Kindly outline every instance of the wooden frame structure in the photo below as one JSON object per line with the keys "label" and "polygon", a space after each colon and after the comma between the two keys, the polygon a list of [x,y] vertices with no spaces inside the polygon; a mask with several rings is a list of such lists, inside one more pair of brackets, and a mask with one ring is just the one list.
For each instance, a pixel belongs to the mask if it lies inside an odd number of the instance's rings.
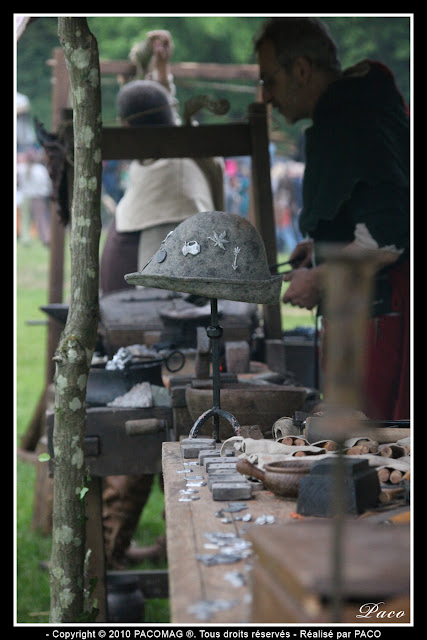
{"label": "wooden frame structure", "polygon": [[[123,159],[159,157],[251,156],[252,221],[262,236],[266,248],[268,263],[275,263],[277,254],[270,170],[269,141],[266,106],[260,102],[249,105],[248,122],[194,127],[128,129],[119,127],[103,127],[102,159]],[[258,76],[258,65],[225,65],[213,63],[181,63],[171,65],[171,71],[176,78],[235,79],[247,79],[254,83],[254,97],[256,92],[255,82]],[[52,59],[46,63],[52,68],[52,130],[57,131],[64,116],[64,110],[69,107],[70,85],[62,47],[54,48]],[[64,230],[55,213],[52,217],[51,229],[52,237],[49,276],[49,303],[60,303],[63,298],[63,274]],[[278,340],[282,335],[279,304],[263,308],[265,338]],[[100,61],[101,75],[120,75],[131,78],[135,72],[135,66],[127,60]],[[53,379],[53,368],[52,359],[61,330],[56,321],[49,318],[47,370],[48,385]]]}
{"label": "wooden frame structure", "polygon": [[[104,127],[102,133],[102,160],[144,158],[235,156],[251,156],[252,221],[263,239],[269,264],[276,263],[276,241],[270,171],[269,141],[266,106],[261,102],[254,102],[248,106],[248,119],[246,123],[217,124],[211,125],[131,129],[120,127]],[[105,567],[103,557],[101,474],[96,478],[88,506],[91,522],[87,530],[88,546],[99,550],[92,562],[94,574],[102,577],[96,591],[100,605],[100,620],[107,618],[106,601]],[[53,130],[57,131],[69,118],[69,81],[62,48],[54,50],[54,59],[48,62],[53,71]],[[51,247],[49,277],[49,303],[62,303],[63,285],[63,266],[65,230],[54,211],[51,220]],[[281,324],[280,309],[278,305],[264,305],[263,314],[265,339],[281,338]],[[46,389],[52,382],[54,373],[52,360],[62,328],[54,319],[49,318],[47,354]],[[227,65],[227,72],[221,77],[257,78],[255,65]],[[101,73],[132,75],[131,63],[117,61],[101,63]],[[203,65],[208,78],[217,78],[225,70],[224,65]],[[46,408],[46,391],[37,408],[38,419],[42,421]],[[195,66],[191,64],[181,65],[181,70],[189,77],[194,77]],[[176,77],[180,76],[177,66],[173,65],[172,71]],[[196,66],[200,75],[200,65]],[[125,468],[120,473],[127,473]]]}
{"label": "wooden frame structure", "polygon": [[[226,156],[250,156],[252,161],[252,203],[251,220],[261,234],[266,247],[268,263],[276,263],[276,240],[270,172],[269,141],[266,109],[262,102],[255,102],[249,106],[248,122],[194,127],[178,127],[162,130],[145,128],[141,131],[133,129],[131,133],[124,128],[103,127],[103,159],[130,159],[134,157],[171,157],[177,153],[190,157],[219,155]],[[190,63],[171,64],[171,71],[175,78],[218,80],[244,79],[254,83],[254,99],[257,92],[256,82],[258,75],[258,65],[227,65],[212,63]],[[63,303],[64,250],[65,228],[58,218],[55,207],[52,203],[50,256],[47,304]],[[70,104],[70,84],[62,48],[57,46],[47,64],[52,70],[52,132],[58,132]],[[48,322],[45,390],[51,385],[54,375],[54,365],[53,358],[63,327],[56,319],[49,317]],[[35,410],[33,417],[21,444],[22,450],[33,451],[37,445],[46,407],[46,391],[44,391]],[[263,307],[264,331],[266,339],[280,339],[282,335],[279,305]],[[100,61],[101,75],[122,75],[125,79],[135,75],[135,66],[127,60],[108,61]]]}

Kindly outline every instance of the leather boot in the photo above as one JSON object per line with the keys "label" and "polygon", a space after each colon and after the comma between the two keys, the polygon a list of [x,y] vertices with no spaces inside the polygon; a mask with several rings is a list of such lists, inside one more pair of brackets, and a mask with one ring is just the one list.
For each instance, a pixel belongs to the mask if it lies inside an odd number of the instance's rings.
{"label": "leather boot", "polygon": [[124,568],[128,562],[126,558],[126,553],[137,528],[142,511],[149,497],[155,476],[151,475],[121,475],[119,476],[109,476],[104,479],[103,500],[103,518],[106,565],[108,569],[117,569]]}

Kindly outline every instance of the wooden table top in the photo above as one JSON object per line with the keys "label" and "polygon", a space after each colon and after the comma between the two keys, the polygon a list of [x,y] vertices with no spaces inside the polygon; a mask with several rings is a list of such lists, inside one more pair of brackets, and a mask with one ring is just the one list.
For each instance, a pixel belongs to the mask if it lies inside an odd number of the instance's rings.
{"label": "wooden table top", "polygon": [[[206,565],[198,556],[217,554],[222,550],[211,548],[213,544],[209,536],[213,534],[235,534],[234,544],[245,541],[245,533],[251,525],[266,527],[270,524],[254,525],[256,518],[265,515],[273,516],[275,522],[292,521],[296,508],[296,501],[279,498],[269,491],[261,490],[253,492],[253,499],[239,501],[248,507],[236,513],[223,512],[222,517],[215,514],[235,503],[213,500],[211,491],[207,485],[197,488],[197,500],[181,503],[179,499],[185,497],[179,492],[186,488],[187,478],[201,475],[207,480],[208,475],[204,467],[194,464],[197,460],[183,459],[179,442],[164,442],[162,452],[167,538],[171,623],[200,624],[201,621],[211,623],[248,623],[250,610],[250,559],[243,559],[225,564]],[[252,517],[249,522],[234,519],[248,514]],[[245,581],[241,586],[235,586],[237,579]],[[222,522],[226,515],[232,522]],[[188,473],[184,473],[184,469],[193,469]]]}
{"label": "wooden table top", "polygon": [[[234,512],[226,511],[238,501],[225,502],[213,500],[210,488],[206,485],[197,487],[194,501],[181,492],[186,489],[188,479],[202,476],[202,480],[207,481],[208,474],[204,467],[199,465],[197,459],[182,458],[180,442],[164,442],[162,448],[162,462],[167,533],[170,615],[171,622],[196,626],[201,624],[234,625],[251,623],[251,600],[255,585],[251,585],[256,564],[256,552],[250,541],[265,540],[269,548],[275,527],[285,525],[294,546],[300,538],[298,530],[306,525],[303,548],[299,553],[307,556],[313,570],[313,546],[309,541],[313,523],[329,527],[332,518],[300,517],[296,514],[297,501],[281,498],[264,489],[254,491],[251,499],[239,501],[247,508]],[[372,529],[373,523],[386,520],[389,516],[380,510],[361,518],[354,516],[351,520],[371,522],[366,528],[366,533]],[[228,550],[222,546],[228,541],[231,547],[232,562],[217,563]],[[262,516],[273,516],[274,524],[260,524],[255,521]],[[384,550],[386,561],[392,550],[390,546]],[[404,533],[404,550],[406,545]]]}

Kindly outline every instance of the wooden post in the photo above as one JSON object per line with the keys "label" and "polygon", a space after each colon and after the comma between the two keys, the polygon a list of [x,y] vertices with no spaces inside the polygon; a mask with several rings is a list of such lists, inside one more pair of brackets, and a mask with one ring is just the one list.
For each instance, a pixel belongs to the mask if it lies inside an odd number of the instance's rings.
{"label": "wooden post", "polygon": [[[64,253],[65,235],[65,227],[59,220],[53,202],[51,208],[51,236],[48,293],[48,304],[63,302]],[[52,66],[53,70],[52,81],[52,130],[57,132],[64,117],[64,109],[70,107],[69,99],[70,87],[69,76],[62,47],[54,48]],[[46,379],[46,386],[52,383],[54,375],[54,368],[53,357],[58,344],[62,327],[52,318],[48,319],[48,333]]]}
{"label": "wooden post", "polygon": [[86,534],[86,548],[90,553],[88,560],[88,565],[86,571],[86,588],[89,588],[91,580],[96,580],[96,585],[92,596],[96,601],[99,612],[96,618],[96,623],[108,622],[107,588],[106,583],[106,571],[104,538],[102,516],[102,478],[97,476],[91,476],[90,489],[86,495],[86,515],[87,519]]}
{"label": "wooden post", "polygon": [[[348,410],[361,410],[365,377],[366,351],[366,335],[373,284],[374,264],[372,253],[368,251],[355,254],[344,253],[343,251],[330,249],[326,262],[325,281],[325,299],[327,330],[326,346],[327,350],[324,388],[326,402],[333,407]],[[341,439],[345,439],[345,433]]]}
{"label": "wooden post", "polygon": [[333,622],[341,622],[343,613],[343,589],[345,581],[343,548],[345,535],[344,504],[345,465],[342,446],[346,438],[352,432],[357,421],[353,414],[354,410],[360,409],[365,378],[366,335],[373,284],[374,264],[371,252],[346,253],[340,248],[325,247],[324,251],[326,260],[325,271],[325,316],[328,324],[325,381],[325,400],[333,412],[328,418],[334,434],[333,438],[340,446],[336,459],[334,472],[335,490],[334,496],[335,512],[332,524],[333,528],[333,540],[331,556],[332,608]]}
{"label": "wooden post", "polygon": [[[277,252],[273,202],[271,184],[269,142],[266,112],[266,104],[257,102],[249,105],[249,126],[252,149],[251,155],[253,211],[255,225],[263,240],[266,250],[268,263],[273,264],[277,262]],[[264,333],[265,339],[277,339],[282,337],[280,303],[276,305],[264,305],[263,309],[264,323]]]}

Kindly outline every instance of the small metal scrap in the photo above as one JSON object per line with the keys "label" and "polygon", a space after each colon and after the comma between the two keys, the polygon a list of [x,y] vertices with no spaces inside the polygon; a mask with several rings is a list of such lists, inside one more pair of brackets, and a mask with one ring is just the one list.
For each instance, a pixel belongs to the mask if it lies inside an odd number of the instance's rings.
{"label": "small metal scrap", "polygon": [[190,614],[194,615],[197,619],[202,620],[207,620],[213,616],[216,612],[225,611],[231,608],[237,604],[237,600],[206,600],[204,601],[200,601],[192,605],[187,609]]}
{"label": "small metal scrap", "polygon": [[240,515],[234,514],[236,515],[225,515],[224,517],[224,510],[219,511],[215,513],[216,516],[221,518],[221,522],[225,524],[229,524],[234,522],[236,521],[240,521],[249,522],[252,518],[251,514]]}
{"label": "small metal scrap", "polygon": [[127,364],[132,360],[132,353],[125,347],[120,347],[111,360],[107,361],[105,368],[107,370],[123,370]]}
{"label": "small metal scrap", "polygon": [[185,256],[189,254],[192,255],[196,255],[200,253],[200,247],[199,243],[195,240],[193,240],[189,242],[185,241],[182,251],[183,255]]}
{"label": "small metal scrap", "polygon": [[248,513],[246,514],[241,516],[237,515],[233,517],[234,521],[238,521],[249,522],[252,518],[252,517],[250,513]]}
{"label": "small metal scrap", "polygon": [[246,504],[245,506],[239,507],[232,507],[224,508],[216,512],[215,511],[215,516],[218,517],[223,517],[228,513],[236,513],[242,510],[247,508]]}
{"label": "small metal scrap", "polygon": [[252,496],[252,488],[248,482],[244,481],[240,481],[222,482],[217,480],[211,484],[212,499],[216,501],[222,501],[239,498],[250,499]]}
{"label": "small metal scrap", "polygon": [[275,517],[272,515],[261,515],[255,520],[255,524],[261,524],[259,525],[269,524],[273,524],[275,521]]}
{"label": "small metal scrap", "polygon": [[234,587],[239,587],[245,585],[246,583],[245,577],[243,573],[236,571],[230,571],[232,572],[227,572],[224,576],[224,578],[230,582]]}
{"label": "small metal scrap", "polygon": [[232,266],[233,270],[237,270],[238,266],[237,265],[237,257],[241,250],[240,248],[236,246],[233,251],[234,256],[234,260]]}
{"label": "small metal scrap", "polygon": [[252,544],[248,541],[242,538],[238,538],[236,542],[230,547],[223,547],[223,552],[227,554],[229,553],[233,554],[238,553],[241,558],[248,558],[252,553]]}
{"label": "small metal scrap", "polygon": [[216,532],[203,534],[209,541],[221,549],[220,553],[201,555],[197,558],[208,565],[235,562],[250,556],[252,544],[248,541],[240,537],[234,533]]}
{"label": "small metal scrap", "polygon": [[156,255],[156,259],[158,263],[162,263],[166,258],[167,257],[167,253],[165,249],[164,248],[160,248],[162,249],[159,249]]}
{"label": "small metal scrap", "polygon": [[207,566],[211,566],[221,564],[227,564],[237,562],[243,558],[239,554],[223,553],[217,553],[215,554],[197,554],[196,557],[200,561]]}
{"label": "small metal scrap", "polygon": [[213,450],[217,447],[214,439],[188,438],[181,441],[181,451],[183,458],[198,458],[199,454],[201,450]]}
{"label": "small metal scrap", "polygon": [[144,266],[139,273],[142,273],[145,269],[151,262],[153,260],[154,256],[152,256]]}
{"label": "small metal scrap", "polygon": [[216,231],[212,232],[214,233],[213,237],[208,235],[208,239],[210,239],[214,242],[214,246],[219,246],[221,249],[225,250],[224,243],[227,243],[231,241],[225,239],[226,233],[228,232],[224,231],[222,232],[218,235]]}
{"label": "small metal scrap", "polygon": [[163,246],[166,241],[168,238],[173,232],[173,230],[169,232],[165,238],[161,243],[160,247],[156,255],[156,259],[158,263],[162,263],[166,258],[167,256],[167,252]]}
{"label": "small metal scrap", "polygon": [[240,511],[248,508],[246,504],[241,502],[230,502],[228,507],[224,507],[221,511],[233,513]]}
{"label": "small metal scrap", "polygon": [[207,538],[212,542],[219,545],[229,544],[230,542],[235,540],[238,536],[234,533],[228,532],[227,533],[223,532],[205,532],[204,535]]}

